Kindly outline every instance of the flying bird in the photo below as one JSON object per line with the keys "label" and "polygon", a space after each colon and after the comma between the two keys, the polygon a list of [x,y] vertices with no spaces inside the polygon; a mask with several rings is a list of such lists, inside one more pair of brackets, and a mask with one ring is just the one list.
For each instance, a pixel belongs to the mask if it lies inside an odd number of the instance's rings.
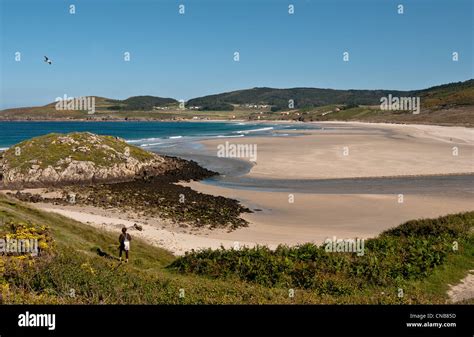
{"label": "flying bird", "polygon": [[46,56],[43,57],[45,58],[44,61],[45,62],[51,65],[52,63],[52,61]]}

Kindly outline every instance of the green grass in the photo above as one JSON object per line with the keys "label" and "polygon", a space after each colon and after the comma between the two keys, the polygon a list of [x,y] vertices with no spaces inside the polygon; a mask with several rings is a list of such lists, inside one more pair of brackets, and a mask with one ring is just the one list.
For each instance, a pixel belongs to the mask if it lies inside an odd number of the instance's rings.
{"label": "green grass", "polygon": [[[375,287],[401,288],[412,287],[414,281],[422,280],[428,277],[433,277],[432,281],[425,284],[425,288],[436,289],[430,293],[438,294],[447,289],[440,287],[442,281],[436,279],[434,272],[443,267],[445,278],[451,280],[460,277],[462,260],[471,260],[464,268],[473,266],[474,237],[472,233],[474,226],[474,212],[451,215],[434,219],[425,219],[409,221],[372,239],[365,241],[365,254],[361,256],[354,254],[338,254],[325,251],[324,245],[320,246],[308,243],[294,247],[280,246],[274,251],[265,247],[245,248],[240,250],[226,249],[214,250],[208,249],[189,253],[173,262],[169,267],[185,274],[193,273],[214,278],[226,279],[230,277],[271,287],[279,287],[309,289],[319,294],[334,296],[356,294],[361,291]],[[453,250],[453,242],[457,242],[460,252]],[[456,260],[455,256],[462,256],[461,263]]]}
{"label": "green grass", "polygon": [[[437,268],[426,278],[412,283],[411,286],[414,291],[422,291],[430,295],[436,296],[438,294],[445,294],[449,288],[448,284],[456,284],[458,281],[466,276],[466,270],[470,270],[474,269],[474,239],[472,235],[467,244],[459,248],[462,250],[461,254],[453,254],[448,257],[445,263]],[[474,303],[474,299],[471,299],[469,303]]]}
{"label": "green grass", "polygon": [[[223,281],[216,282],[192,275],[184,277],[168,271],[165,267],[175,259],[168,251],[154,247],[143,241],[135,238],[132,244],[131,260],[129,264],[121,264],[117,261],[100,257],[94,252],[98,247],[112,255],[116,255],[118,251],[118,234],[111,234],[52,213],[43,212],[29,207],[5,197],[0,197],[0,220],[5,223],[12,221],[27,222],[49,226],[56,245],[56,254],[53,260],[42,261],[39,257],[35,267],[26,268],[20,273],[5,279],[5,275],[0,275],[0,284],[8,284],[7,288],[3,287],[3,303],[165,303],[169,304],[192,303],[254,303],[291,302],[285,290],[274,290],[239,282],[233,285]],[[185,289],[185,298],[179,298],[180,289]],[[76,297],[68,296],[73,288]]]}
{"label": "green grass", "polygon": [[[130,156],[140,161],[145,161],[153,158],[152,154],[137,147],[128,144],[124,141],[111,136],[99,136],[88,133],[74,132],[75,133],[61,134],[53,133],[29,139],[11,147],[4,152],[4,159],[7,163],[10,169],[20,169],[21,172],[26,172],[30,169],[32,165],[37,165],[43,169],[49,166],[65,168],[68,164],[63,160],[68,157],[72,160],[81,161],[92,161],[98,166],[109,167],[119,163],[125,162],[125,149],[129,147]],[[60,142],[66,137],[76,142],[72,144],[65,142]],[[19,155],[16,155],[16,148],[20,149]],[[96,139],[96,143],[92,144],[92,139]]]}
{"label": "green grass", "polygon": [[367,117],[372,116],[380,112],[376,109],[371,108],[367,107],[356,107],[333,112],[321,117],[317,115],[315,116],[315,120],[344,120],[342,121],[362,119]]}
{"label": "green grass", "polygon": [[[427,274],[415,275],[419,269],[411,269],[404,263],[393,263],[397,257],[392,254],[398,250],[394,240],[407,240],[404,244],[411,242],[410,235],[405,238],[402,230],[410,232],[418,230],[420,236],[420,221],[399,228],[399,232],[388,232],[379,236],[386,239],[375,243],[388,248],[375,254],[387,254],[386,261],[371,262],[370,249],[366,254],[368,264],[358,274],[348,278],[337,270],[355,271],[357,265],[345,264],[346,254],[327,255],[311,245],[280,250],[280,256],[288,258],[287,264],[295,264],[294,273],[277,280],[267,277],[273,265],[261,264],[254,280],[246,280],[227,267],[229,262],[217,259],[224,252],[227,258],[235,261],[240,252],[235,251],[206,251],[206,254],[217,254],[215,263],[221,263],[221,270],[215,269],[216,274],[195,275],[195,271],[183,273],[175,271],[170,265],[175,267],[187,259],[204,265],[210,262],[196,258],[203,252],[178,259],[165,250],[155,247],[135,238],[132,243],[131,260],[128,264],[100,257],[95,252],[98,247],[112,255],[117,255],[118,234],[103,231],[58,215],[37,210],[7,197],[0,196],[0,222],[19,222],[48,226],[50,234],[54,241],[54,254],[38,257],[31,267],[25,264],[20,272],[9,270],[0,276],[3,303],[107,303],[178,304],[247,303],[255,304],[288,303],[445,303],[447,283],[457,283],[473,266],[473,244],[472,233],[464,233],[465,226],[472,228],[473,212],[445,217],[436,220],[421,222],[426,230],[433,226],[447,235],[460,233],[460,249],[456,252],[449,252],[439,265],[431,249],[431,243],[438,243],[435,232],[424,235],[434,240],[405,250],[399,260],[407,258],[416,259],[420,256],[432,256],[419,260]],[[407,272],[408,277],[394,281],[389,277],[378,277],[400,268]],[[248,250],[242,257],[250,263],[260,260],[257,250]],[[324,266],[324,272],[317,273],[316,282],[311,283],[313,270],[320,270]],[[299,264],[309,263],[312,259],[314,263],[311,269],[298,267]],[[404,298],[397,298],[398,287],[403,287],[405,294]],[[295,291],[295,297],[289,297],[290,285]],[[262,250],[265,257],[275,253]],[[2,226],[0,232],[6,233],[8,226]],[[274,272],[278,277],[285,268]],[[382,274],[374,274],[377,268],[382,270]],[[180,289],[184,290],[184,298],[180,298]],[[0,256],[0,260],[9,259],[13,257]],[[377,275],[376,280],[371,280],[369,275]],[[73,288],[75,297],[69,296]],[[257,278],[263,269],[262,279]]]}

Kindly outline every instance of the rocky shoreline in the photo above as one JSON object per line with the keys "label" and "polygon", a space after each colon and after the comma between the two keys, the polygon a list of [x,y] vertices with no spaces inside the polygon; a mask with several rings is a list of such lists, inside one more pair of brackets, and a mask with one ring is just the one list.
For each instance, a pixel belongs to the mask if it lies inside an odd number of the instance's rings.
{"label": "rocky shoreline", "polygon": [[129,181],[141,176],[160,175],[170,170],[176,169],[179,164],[176,160],[157,155],[127,144],[122,138],[108,136],[101,136],[86,132],[84,133],[56,134],[50,134],[25,141],[11,147],[0,155],[0,180],[3,186],[9,188],[22,188],[43,187],[72,184],[102,183]]}
{"label": "rocky shoreline", "polygon": [[232,230],[248,226],[248,222],[240,217],[240,213],[252,213],[250,209],[244,207],[236,200],[219,196],[215,196],[197,192],[190,188],[176,184],[183,181],[200,180],[211,177],[217,174],[199,166],[196,162],[174,158],[179,164],[179,169],[171,170],[164,175],[154,176],[141,176],[131,181],[103,184],[87,184],[66,185],[62,187],[52,187],[48,188],[49,195],[56,195],[52,197],[39,194],[19,191],[15,193],[7,192],[8,195],[25,202],[40,203],[50,203],[54,205],[69,205],[92,206],[104,209],[113,209],[125,213],[131,212],[143,217],[158,217],[186,227],[214,229],[218,228]]}
{"label": "rocky shoreline", "polygon": [[[128,144],[124,140],[117,137],[96,135],[87,133],[51,134],[34,138],[18,144],[0,154],[0,189],[14,191],[6,193],[24,202],[40,202],[61,205],[84,205],[135,213],[143,216],[167,219],[180,225],[198,228],[218,228],[235,229],[242,226],[247,226],[247,222],[239,217],[242,212],[251,212],[236,200],[200,193],[176,183],[183,181],[202,180],[218,174],[201,167],[195,162],[169,156],[159,155]],[[34,193],[24,192],[28,188],[46,188],[50,193]]]}

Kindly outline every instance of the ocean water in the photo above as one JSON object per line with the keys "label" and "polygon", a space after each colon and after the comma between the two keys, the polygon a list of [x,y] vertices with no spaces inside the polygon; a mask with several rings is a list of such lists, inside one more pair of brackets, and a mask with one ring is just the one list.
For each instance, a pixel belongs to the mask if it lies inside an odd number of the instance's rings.
{"label": "ocean water", "polygon": [[201,139],[222,138],[233,138],[259,136],[273,136],[284,137],[289,135],[283,131],[312,129],[317,128],[313,125],[298,123],[286,124],[274,123],[226,122],[99,122],[34,122],[28,121],[26,122],[0,122],[0,149],[5,149],[17,143],[30,138],[51,133],[65,133],[77,131],[82,132],[86,131],[102,135],[111,135],[123,138],[131,144],[152,150],[156,149],[173,147],[183,143],[192,144]]}

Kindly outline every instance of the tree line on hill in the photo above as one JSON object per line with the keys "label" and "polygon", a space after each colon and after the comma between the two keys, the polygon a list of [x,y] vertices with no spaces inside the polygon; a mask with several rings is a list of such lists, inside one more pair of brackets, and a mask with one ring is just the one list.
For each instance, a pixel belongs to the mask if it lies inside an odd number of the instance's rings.
{"label": "tree line on hill", "polygon": [[113,110],[145,110],[143,111],[153,110],[154,107],[161,107],[173,104],[177,104],[179,102],[172,98],[166,98],[151,96],[136,96],[123,100],[109,100],[109,102],[115,104],[106,109]]}
{"label": "tree line on hill", "polygon": [[186,106],[198,106],[203,108],[203,110],[233,110],[232,105],[257,104],[263,104],[270,105],[272,111],[307,108],[336,104],[355,106],[362,105],[379,105],[381,97],[385,97],[390,94],[397,97],[431,97],[436,96],[441,98],[446,95],[461,91],[467,94],[467,99],[463,98],[463,104],[470,103],[474,103],[474,80],[467,81],[451,83],[420,90],[403,91],[397,90],[347,90],[308,88],[277,89],[273,88],[263,87],[235,91],[195,98],[188,101]]}

